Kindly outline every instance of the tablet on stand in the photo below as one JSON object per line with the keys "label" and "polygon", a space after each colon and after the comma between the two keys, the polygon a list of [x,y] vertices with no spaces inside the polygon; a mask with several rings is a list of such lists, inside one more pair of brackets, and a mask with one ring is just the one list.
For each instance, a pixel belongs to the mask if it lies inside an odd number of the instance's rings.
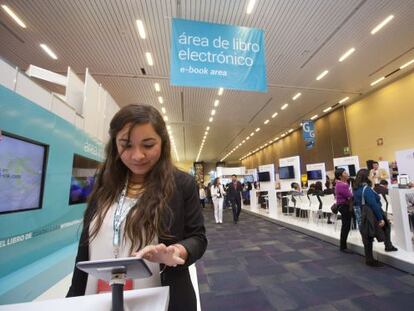
{"label": "tablet on stand", "polygon": [[107,259],[104,260],[88,261],[79,262],[76,264],[77,268],[95,277],[109,282],[112,289],[112,311],[124,311],[124,300],[123,291],[126,279],[126,278],[139,279],[150,277],[152,274],[149,268],[143,259],[132,257],[127,258]]}

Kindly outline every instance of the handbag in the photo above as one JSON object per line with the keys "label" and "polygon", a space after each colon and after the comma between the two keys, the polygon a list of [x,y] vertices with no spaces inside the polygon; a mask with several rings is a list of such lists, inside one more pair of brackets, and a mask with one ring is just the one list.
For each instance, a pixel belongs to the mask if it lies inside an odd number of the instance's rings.
{"label": "handbag", "polygon": [[333,214],[337,214],[339,209],[339,206],[335,203],[331,206],[331,210]]}

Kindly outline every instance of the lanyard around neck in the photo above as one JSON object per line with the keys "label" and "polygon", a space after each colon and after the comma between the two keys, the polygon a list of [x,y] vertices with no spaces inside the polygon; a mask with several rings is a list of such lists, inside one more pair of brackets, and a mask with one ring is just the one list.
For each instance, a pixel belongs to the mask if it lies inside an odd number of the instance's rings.
{"label": "lanyard around neck", "polygon": [[114,213],[113,222],[113,249],[114,257],[117,258],[119,254],[120,243],[121,239],[121,226],[123,222],[127,216],[132,207],[135,206],[139,199],[133,200],[132,204],[125,204],[128,184],[128,179],[125,185],[117,202],[117,205]]}

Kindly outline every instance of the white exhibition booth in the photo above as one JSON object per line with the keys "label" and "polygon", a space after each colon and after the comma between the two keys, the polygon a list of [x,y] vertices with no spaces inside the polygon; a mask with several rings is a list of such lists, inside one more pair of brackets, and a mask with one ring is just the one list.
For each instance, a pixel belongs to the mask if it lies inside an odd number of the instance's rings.
{"label": "white exhibition booth", "polygon": [[314,164],[307,164],[306,167],[307,172],[308,186],[312,183],[315,183],[319,181],[322,182],[323,188],[325,188],[326,178],[326,170],[325,163],[318,163]]}
{"label": "white exhibition booth", "polygon": [[[339,241],[341,221],[334,220],[335,224],[328,224],[326,220],[296,217],[296,213],[286,215],[282,213],[281,201],[276,196],[276,192],[290,192],[292,182],[300,183],[301,179],[300,170],[300,156],[279,159],[279,173],[281,168],[291,167],[282,172],[282,178],[274,174],[273,164],[258,166],[258,173],[267,171],[270,175],[270,182],[260,182],[260,191],[268,191],[269,195],[268,210],[259,207],[255,198],[258,190],[251,190],[251,205],[242,207],[247,211],[276,223],[338,245]],[[406,195],[410,194],[414,196],[414,189],[401,189],[394,185],[390,188],[390,204],[392,208],[392,242],[400,250],[390,253],[385,253],[383,243],[374,243],[375,256],[381,261],[410,273],[414,273],[414,260],[413,233],[410,228],[407,206],[408,205]],[[396,156],[399,172],[407,175],[414,181],[414,148],[397,152]],[[354,178],[360,167],[358,156],[333,158],[334,167],[342,167]],[[306,164],[306,172],[319,171],[315,173],[308,173],[313,177],[310,182],[321,181],[324,185],[326,181],[326,168],[325,163]],[[352,230],[348,241],[351,249],[357,253],[364,254],[362,241],[358,230]],[[378,161],[380,167],[389,170],[388,161]],[[280,182],[280,190],[275,191],[275,180]],[[309,201],[310,211],[312,211],[311,202]],[[271,198],[276,198],[273,203]]]}

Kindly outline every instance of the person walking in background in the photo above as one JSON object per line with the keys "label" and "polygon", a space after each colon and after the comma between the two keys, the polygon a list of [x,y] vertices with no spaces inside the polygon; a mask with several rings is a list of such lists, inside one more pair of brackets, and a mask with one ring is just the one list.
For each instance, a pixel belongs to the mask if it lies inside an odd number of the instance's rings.
{"label": "person walking in background", "polygon": [[[197,310],[196,295],[190,277],[188,267],[203,255],[207,246],[203,215],[199,205],[197,186],[193,177],[177,169],[173,164],[171,158],[171,145],[165,123],[162,116],[155,107],[147,105],[128,105],[119,110],[111,120],[109,131],[110,137],[105,149],[105,161],[100,169],[83,217],[83,226],[75,262],[119,258],[134,256],[145,260],[153,274],[150,278],[133,280],[134,288],[147,288],[159,286],[169,286],[169,311],[188,310]],[[71,285],[67,297],[98,294],[101,281],[78,269],[75,264]]]}
{"label": "person walking in background", "polygon": [[367,169],[360,169],[357,174],[354,186],[354,201],[355,213],[362,238],[364,246],[365,256],[367,265],[375,267],[379,267],[383,265],[373,258],[373,237],[368,235],[366,228],[364,228],[364,222],[362,218],[363,208],[370,208],[373,212],[378,223],[374,224],[383,230],[385,249],[386,253],[399,250],[393,246],[390,236],[391,229],[391,225],[381,207],[381,203],[379,195],[372,189],[372,183],[369,178]]}
{"label": "person walking in background", "polygon": [[342,224],[341,228],[340,243],[340,251],[347,253],[352,253],[347,247],[347,239],[351,226],[353,212],[351,203],[353,195],[352,194],[348,182],[349,176],[345,169],[339,167],[335,172],[335,180],[336,178],[335,191],[336,203],[338,207],[338,211],[341,213]]}
{"label": "person walking in background", "polygon": [[205,208],[206,193],[204,187],[205,186],[201,183],[200,182],[199,189],[199,195],[200,203],[203,209],[204,208]]}
{"label": "person walking in background", "polygon": [[210,189],[213,203],[214,207],[214,212],[215,220],[217,224],[223,222],[223,211],[224,193],[224,189],[220,182],[220,178],[218,177],[214,180],[213,184]]}
{"label": "person walking in background", "polygon": [[241,184],[237,179],[237,177],[234,173],[232,176],[232,182],[228,184],[227,193],[227,195],[230,201],[232,206],[233,216],[233,220],[234,224],[237,224],[241,210],[241,193],[243,189]]}

